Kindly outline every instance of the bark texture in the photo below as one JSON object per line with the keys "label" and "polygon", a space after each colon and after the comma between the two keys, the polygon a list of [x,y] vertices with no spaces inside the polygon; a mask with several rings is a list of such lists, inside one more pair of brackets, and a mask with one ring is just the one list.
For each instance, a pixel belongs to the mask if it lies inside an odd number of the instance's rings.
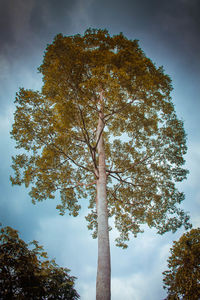
{"label": "bark texture", "polygon": [[99,160],[99,164],[97,186],[97,211],[98,233],[98,265],[97,272],[96,295],[96,300],[110,300],[111,296],[110,287],[110,276],[111,272],[110,263],[110,248],[109,241],[108,218],[107,201],[106,188],[106,184],[107,180],[106,175],[106,166],[105,162],[106,160],[104,147],[103,134],[104,123],[103,122],[103,113],[102,110],[99,114],[99,119],[97,131],[98,147],[97,146]]}

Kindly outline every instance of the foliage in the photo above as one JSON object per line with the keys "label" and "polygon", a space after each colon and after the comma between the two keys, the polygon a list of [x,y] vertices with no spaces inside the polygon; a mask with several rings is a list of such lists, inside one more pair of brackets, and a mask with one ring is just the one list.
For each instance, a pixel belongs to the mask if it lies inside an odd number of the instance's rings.
{"label": "foliage", "polygon": [[60,192],[61,204],[57,207],[63,215],[66,209],[74,216],[78,215],[81,199],[86,198],[90,199],[89,207],[91,211],[86,218],[95,238],[97,229],[96,190],[94,184],[98,177],[98,160],[96,131],[100,109],[99,96],[102,91],[104,104],[103,129],[106,156],[107,190],[109,216],[115,218],[115,226],[121,232],[116,245],[126,247],[126,242],[129,238],[129,233],[136,235],[142,231],[141,225],[146,224],[157,229],[160,234],[170,230],[174,231],[183,224],[188,228],[188,217],[178,206],[184,198],[184,194],[177,190],[175,183],[186,178],[187,172],[183,167],[186,150],[186,137],[183,126],[183,122],[177,118],[170,94],[172,89],[170,77],[165,75],[162,67],[157,68],[139,47],[137,40],[129,40],[122,34],[110,36],[107,30],[88,29],[84,35],[64,36],[58,33],[52,44],[48,45],[45,53],[43,62],[39,69],[43,77],[43,86],[40,92],[21,88],[17,94],[15,118],[11,134],[17,143],[17,148],[23,149],[23,153],[13,157],[13,168],[16,174],[11,178],[12,184],[24,184],[31,189],[30,193],[33,203],[49,198],[54,198],[56,191]]}
{"label": "foliage", "polygon": [[168,290],[168,295],[167,299],[171,300],[174,299],[196,300],[200,299],[200,228],[196,228],[198,229],[193,229],[189,232],[182,235],[178,242],[175,241],[170,251],[171,255],[168,260],[168,266],[169,270],[163,272],[164,278],[164,288]]}
{"label": "foliage", "polygon": [[49,261],[46,252],[43,251],[43,247],[38,245],[37,241],[27,244],[21,239],[19,237],[18,232],[10,227],[1,228],[0,237],[0,299],[24,299],[31,300],[39,299],[37,300],[58,299],[79,299],[79,296],[74,288],[75,277],[69,276],[69,269],[59,267],[54,260]]}

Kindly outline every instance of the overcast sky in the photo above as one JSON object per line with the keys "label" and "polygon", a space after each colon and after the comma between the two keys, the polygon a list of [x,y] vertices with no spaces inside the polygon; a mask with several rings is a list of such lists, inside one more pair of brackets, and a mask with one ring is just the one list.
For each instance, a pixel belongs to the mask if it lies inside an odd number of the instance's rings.
{"label": "overcast sky", "polygon": [[[181,190],[185,192],[186,198],[182,206],[190,214],[192,223],[195,228],[200,226],[200,117],[200,31],[200,0],[170,0],[166,1],[154,0],[72,0],[0,0],[0,161],[0,221],[4,226],[9,225],[20,231],[22,238],[27,242],[36,239],[43,245],[51,258],[56,258],[58,265],[71,268],[71,274],[78,277],[76,286],[82,300],[95,300],[95,290],[97,251],[97,241],[92,239],[84,218],[85,210],[76,218],[66,215],[61,217],[56,210],[56,201],[50,200],[32,206],[28,191],[23,187],[12,187],[9,178],[11,171],[11,156],[16,154],[15,145],[9,134],[13,120],[15,94],[20,87],[35,89],[41,89],[41,77],[36,70],[42,62],[45,46],[51,42],[56,34],[72,35],[78,33],[82,34],[88,27],[101,28],[107,28],[112,35],[121,32],[130,39],[138,39],[140,45],[146,54],[158,66],[163,65],[166,72],[172,79],[174,90],[172,94],[178,117],[183,120],[188,138],[188,152],[186,156],[186,165],[190,172],[187,180],[179,185]],[[127,251],[114,247],[115,230],[111,234],[112,280],[112,300],[163,300],[166,294],[162,287],[162,272],[166,269],[167,259],[172,242],[182,235],[184,229],[180,229],[176,234],[157,235],[154,230],[147,230],[136,239],[132,238]]]}

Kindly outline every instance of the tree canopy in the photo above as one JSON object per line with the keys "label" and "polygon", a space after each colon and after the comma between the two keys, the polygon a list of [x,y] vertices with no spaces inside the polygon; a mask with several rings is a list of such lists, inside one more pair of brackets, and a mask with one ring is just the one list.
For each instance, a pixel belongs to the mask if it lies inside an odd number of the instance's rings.
{"label": "tree canopy", "polygon": [[[116,228],[121,232],[116,245],[126,247],[126,242],[129,238],[129,233],[136,235],[142,231],[141,224],[147,224],[151,227],[156,227],[160,234],[170,230],[174,231],[183,224],[188,228],[188,217],[178,206],[184,198],[184,194],[177,190],[175,183],[186,178],[187,171],[183,168],[186,149],[186,137],[183,126],[183,122],[177,118],[170,94],[172,90],[171,80],[169,76],[165,75],[162,67],[157,67],[144,53],[140,47],[137,40],[129,40],[122,33],[111,37],[107,30],[88,29],[84,35],[64,36],[58,33],[52,44],[48,45],[45,53],[43,62],[38,71],[43,75],[43,85],[40,92],[21,88],[17,94],[15,118],[11,134],[17,143],[17,148],[23,148],[25,153],[13,156],[13,167],[15,174],[11,179],[13,184],[24,184],[31,187],[30,193],[33,203],[55,197],[55,192],[60,191],[61,204],[57,207],[62,215],[67,208],[70,214],[77,216],[83,198],[88,198],[91,211],[86,218],[89,222],[88,228],[95,230],[92,235],[96,236],[97,222],[96,199],[96,188],[94,184],[98,178],[98,157],[97,149],[100,137],[103,133],[104,139],[106,162],[108,212],[110,218],[114,215]],[[99,100],[101,92],[103,100],[103,129],[97,138],[97,124],[102,105]]]}
{"label": "tree canopy", "polygon": [[84,197],[89,201],[88,228],[93,230],[93,236],[98,238],[97,300],[110,300],[110,254],[108,217],[113,217],[115,225],[119,232],[119,236],[116,240],[117,245],[126,248],[130,233],[135,236],[143,230],[142,224],[157,228],[157,232],[162,234],[168,231],[174,231],[181,226],[190,227],[189,218],[179,206],[185,195],[177,189],[176,183],[186,178],[187,171],[184,167],[184,155],[186,151],[186,137],[182,121],[177,118],[170,94],[172,90],[171,80],[162,67],[158,67],[147,57],[140,47],[137,40],[129,40],[121,33],[110,37],[108,30],[88,29],[83,35],[65,36],[59,33],[51,44],[47,46],[39,71],[43,77],[43,85],[40,92],[21,88],[16,96],[16,107],[15,118],[11,134],[17,143],[17,148],[24,150],[13,158],[13,167],[15,174],[11,178],[12,183],[29,187],[33,203],[49,198],[54,198],[59,191],[61,202],[57,207],[63,215],[67,209],[72,216],[77,216]]}
{"label": "tree canopy", "polygon": [[49,260],[46,252],[44,251],[42,246],[38,245],[38,241],[34,241],[28,244],[19,238],[18,232],[10,227],[9,226],[1,228],[0,235],[0,299],[6,300],[15,299],[41,300],[52,299],[63,299],[72,300],[79,299],[79,296],[74,287],[75,277],[69,275],[69,269],[59,267],[54,260]]}
{"label": "tree canopy", "polygon": [[200,299],[200,228],[196,228],[198,229],[193,229],[189,232],[183,234],[181,238],[173,243],[173,247],[169,250],[171,254],[168,260],[168,266],[169,270],[163,272],[164,278],[163,280],[164,284],[164,288],[168,290],[168,295],[167,299],[171,300],[175,299],[196,300]]}

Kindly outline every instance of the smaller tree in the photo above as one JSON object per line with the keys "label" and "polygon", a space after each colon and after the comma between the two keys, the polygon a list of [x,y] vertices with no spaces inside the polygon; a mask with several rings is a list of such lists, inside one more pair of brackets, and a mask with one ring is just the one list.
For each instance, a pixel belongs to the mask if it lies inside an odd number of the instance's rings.
{"label": "smaller tree", "polygon": [[200,299],[200,228],[196,228],[198,229],[193,229],[189,232],[182,235],[178,242],[175,241],[172,248],[170,249],[171,255],[168,260],[168,264],[169,270],[163,272],[164,278],[163,280],[164,284],[164,288],[168,290],[168,295],[166,299],[175,299],[196,300]]}
{"label": "smaller tree", "polygon": [[34,241],[27,245],[22,239],[20,239],[17,231],[8,226],[1,229],[0,234],[0,300],[12,299],[41,300],[56,299],[54,300],[60,299],[75,300],[80,298],[74,287],[75,277],[69,276],[69,269],[59,267],[54,260],[49,261],[48,258],[47,253],[43,251],[43,247],[38,245],[38,241]]}

